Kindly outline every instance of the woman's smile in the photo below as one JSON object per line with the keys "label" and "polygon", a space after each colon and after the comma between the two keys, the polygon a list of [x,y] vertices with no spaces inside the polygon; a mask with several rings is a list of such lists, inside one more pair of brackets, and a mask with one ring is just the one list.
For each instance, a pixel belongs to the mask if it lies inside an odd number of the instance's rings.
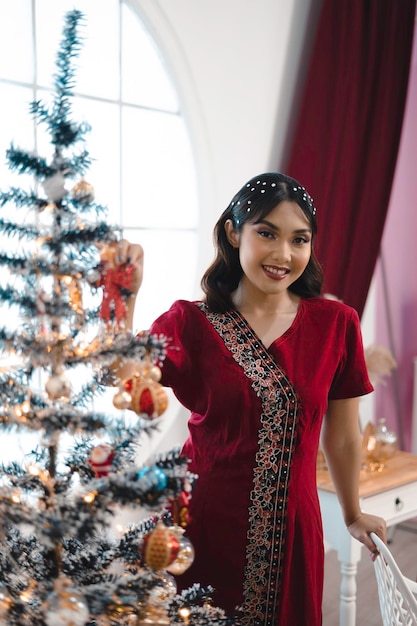
{"label": "woman's smile", "polygon": [[290,273],[290,269],[284,267],[280,267],[269,265],[263,265],[263,268],[266,275],[274,280],[281,280],[285,278]]}

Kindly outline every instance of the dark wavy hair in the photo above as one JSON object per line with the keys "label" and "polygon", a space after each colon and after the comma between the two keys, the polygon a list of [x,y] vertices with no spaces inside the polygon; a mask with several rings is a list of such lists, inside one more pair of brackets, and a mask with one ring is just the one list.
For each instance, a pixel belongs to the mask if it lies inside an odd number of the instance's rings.
{"label": "dark wavy hair", "polygon": [[304,298],[320,296],[323,282],[323,272],[313,250],[313,241],[317,232],[316,211],[311,197],[298,181],[281,173],[271,172],[258,175],[249,180],[234,197],[215,225],[213,236],[216,250],[215,259],[202,277],[201,284],[209,310],[213,312],[223,312],[234,308],[231,295],[237,288],[243,273],[239,258],[239,249],[231,246],[226,235],[225,224],[228,219],[232,220],[235,230],[239,233],[245,223],[257,223],[267,216],[280,202],[289,201],[297,203],[308,219],[312,230],[312,250],[310,259],[302,275],[289,287],[290,291]]}

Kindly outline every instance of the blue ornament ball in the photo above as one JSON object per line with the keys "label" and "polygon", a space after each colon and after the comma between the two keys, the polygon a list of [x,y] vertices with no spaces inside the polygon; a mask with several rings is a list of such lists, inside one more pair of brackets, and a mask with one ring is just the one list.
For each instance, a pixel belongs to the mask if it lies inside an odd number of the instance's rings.
{"label": "blue ornament ball", "polygon": [[151,489],[162,490],[166,488],[168,483],[167,477],[165,473],[162,469],[157,466],[149,466],[142,469],[138,472],[138,480],[146,476],[147,480],[149,480],[150,486]]}

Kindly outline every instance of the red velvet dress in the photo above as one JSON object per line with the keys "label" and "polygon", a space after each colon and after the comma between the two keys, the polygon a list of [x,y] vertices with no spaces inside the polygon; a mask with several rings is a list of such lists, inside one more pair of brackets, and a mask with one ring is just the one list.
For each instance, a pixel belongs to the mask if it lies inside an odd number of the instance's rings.
{"label": "red velvet dress", "polygon": [[195,563],[177,580],[184,589],[195,582],[215,588],[214,602],[230,613],[239,605],[244,626],[320,626],[321,620],[324,557],[322,524],[316,485],[316,460],[321,423],[329,400],[356,397],[373,391],[365,366],[359,321],[356,311],[341,303],[320,298],[301,300],[295,320],[287,332],[266,349],[244,319],[235,311],[222,314],[210,314],[202,303],[178,301],[152,325],[151,332],[165,334],[171,345],[164,363],[162,383],[172,388],[181,403],[190,410],[189,435],[183,450],[190,459],[190,469],[199,476],[194,489],[190,509],[191,521],[186,531],[196,551]]}

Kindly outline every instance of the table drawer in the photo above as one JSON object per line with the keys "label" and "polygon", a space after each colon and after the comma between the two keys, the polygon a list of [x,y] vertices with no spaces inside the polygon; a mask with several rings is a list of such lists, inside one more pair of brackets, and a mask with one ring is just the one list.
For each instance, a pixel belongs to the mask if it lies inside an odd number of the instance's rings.
{"label": "table drawer", "polygon": [[417,514],[417,483],[410,483],[367,497],[361,499],[361,507],[364,512],[369,513],[383,517],[389,523],[395,523],[411,517]]}

